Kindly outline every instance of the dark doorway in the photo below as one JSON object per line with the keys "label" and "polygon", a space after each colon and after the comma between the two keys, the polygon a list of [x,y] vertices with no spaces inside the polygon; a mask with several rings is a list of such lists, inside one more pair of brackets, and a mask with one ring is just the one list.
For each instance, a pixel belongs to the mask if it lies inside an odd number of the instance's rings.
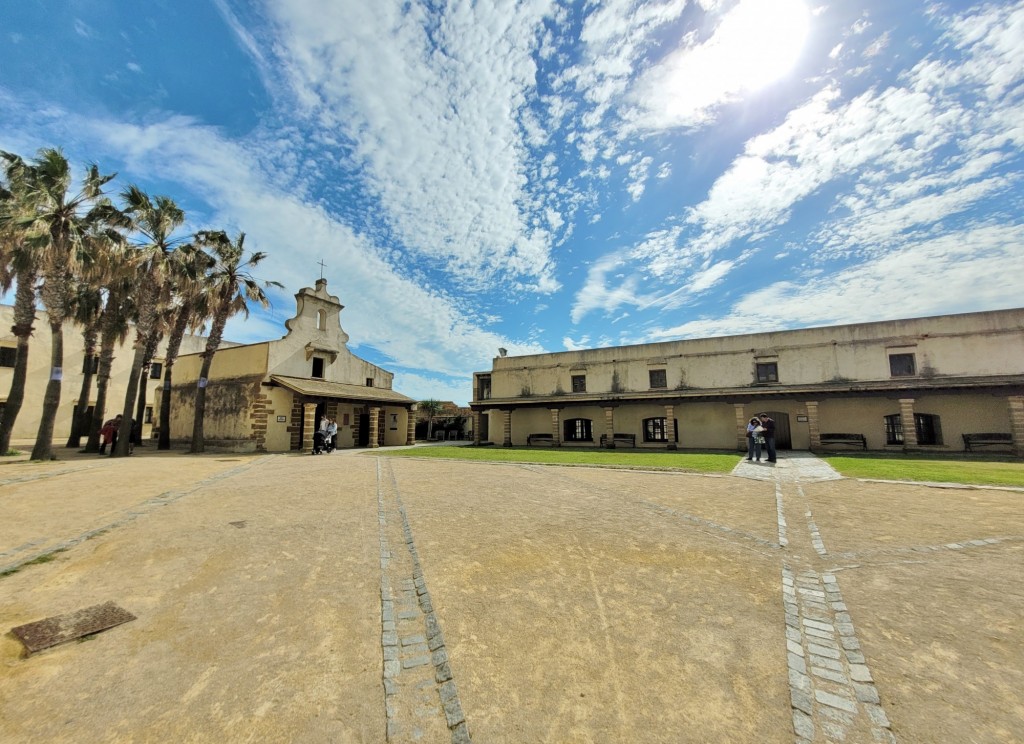
{"label": "dark doorway", "polygon": [[480,441],[483,442],[489,441],[489,421],[490,417],[488,413],[482,411],[478,418],[480,430],[477,434],[476,438]]}
{"label": "dark doorway", "polygon": [[774,420],[775,424],[775,444],[777,450],[787,450],[792,449],[792,442],[789,416],[786,412],[772,411],[767,411],[768,416]]}
{"label": "dark doorway", "polygon": [[369,445],[369,437],[370,433],[369,418],[368,414],[362,413],[364,414],[359,414],[359,429],[358,446],[365,447]]}

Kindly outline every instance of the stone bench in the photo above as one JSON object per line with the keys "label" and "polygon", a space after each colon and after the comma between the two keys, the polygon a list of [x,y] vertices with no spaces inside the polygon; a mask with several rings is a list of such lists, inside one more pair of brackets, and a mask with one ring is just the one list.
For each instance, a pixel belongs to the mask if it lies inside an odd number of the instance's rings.
{"label": "stone bench", "polygon": [[1009,433],[971,433],[962,435],[964,443],[965,451],[973,451],[974,447],[985,446],[1013,446],[1012,435]]}
{"label": "stone bench", "polygon": [[857,445],[866,450],[866,438],[864,435],[855,433],[822,433],[820,436],[820,445],[840,444]]}
{"label": "stone bench", "polygon": [[550,433],[533,433],[528,435],[527,440],[527,444],[528,446],[536,444],[544,444],[554,446],[555,442],[553,435]]}
{"label": "stone bench", "polygon": [[[613,433],[612,439],[613,444],[622,444],[635,448],[635,443],[636,437],[634,434],[620,433]],[[602,434],[600,438],[600,446],[607,446],[607,434]]]}

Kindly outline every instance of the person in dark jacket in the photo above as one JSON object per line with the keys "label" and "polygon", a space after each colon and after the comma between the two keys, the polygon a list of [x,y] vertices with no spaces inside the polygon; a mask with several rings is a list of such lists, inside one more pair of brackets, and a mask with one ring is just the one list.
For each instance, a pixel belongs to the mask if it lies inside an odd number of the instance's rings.
{"label": "person in dark jacket", "polygon": [[761,413],[758,417],[764,430],[762,434],[765,440],[765,445],[767,452],[767,461],[771,463],[776,463],[775,434],[775,421],[769,417],[767,413]]}

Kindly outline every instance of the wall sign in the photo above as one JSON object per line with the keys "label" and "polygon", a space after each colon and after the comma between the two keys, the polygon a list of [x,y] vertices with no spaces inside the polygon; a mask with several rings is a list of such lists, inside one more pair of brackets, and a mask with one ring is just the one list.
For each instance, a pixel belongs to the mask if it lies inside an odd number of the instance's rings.
{"label": "wall sign", "polygon": [[806,415],[797,415],[796,417],[796,421],[799,422],[808,422],[808,416]]}
{"label": "wall sign", "polygon": [[283,415],[279,415],[276,419],[278,423],[286,423],[287,421],[287,417]]}

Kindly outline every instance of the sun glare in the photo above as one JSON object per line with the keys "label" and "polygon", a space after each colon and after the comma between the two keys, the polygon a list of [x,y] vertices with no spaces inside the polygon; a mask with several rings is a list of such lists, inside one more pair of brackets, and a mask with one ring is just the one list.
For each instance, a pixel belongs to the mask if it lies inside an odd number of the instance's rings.
{"label": "sun glare", "polygon": [[744,0],[725,16],[709,44],[718,54],[714,55],[722,65],[721,74],[742,89],[752,90],[763,86],[781,77],[791,70],[800,55],[809,30],[810,13],[801,0]]}

